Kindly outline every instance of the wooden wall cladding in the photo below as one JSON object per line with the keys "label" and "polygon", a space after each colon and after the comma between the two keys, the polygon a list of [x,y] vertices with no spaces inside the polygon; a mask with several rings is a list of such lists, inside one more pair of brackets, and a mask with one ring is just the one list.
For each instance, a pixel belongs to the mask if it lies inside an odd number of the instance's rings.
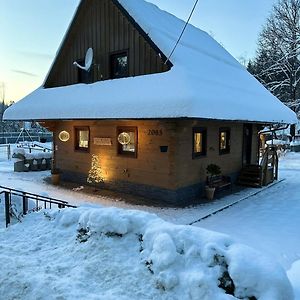
{"label": "wooden wall cladding", "polygon": [[110,79],[110,54],[121,51],[128,50],[129,76],[135,76],[162,72],[167,71],[171,68],[165,64],[158,51],[138,29],[112,0],[87,0],[82,2],[73,22],[70,27],[68,34],[47,78],[45,84],[46,88],[70,85],[78,83],[78,69],[73,64],[73,62],[83,59],[88,48],[93,48],[94,52],[94,64],[91,71],[92,82]]}
{"label": "wooden wall cladding", "polygon": [[[110,121],[73,121],[57,122],[55,129],[55,139],[58,150],[56,158],[58,168],[87,175],[90,168],[92,154],[99,155],[104,174],[107,181],[126,181],[159,187],[174,190],[206,181],[206,168],[208,164],[213,163],[220,166],[224,175],[238,173],[242,167],[243,123],[187,120],[118,120]],[[138,158],[121,157],[117,152],[117,130],[118,126],[134,126],[138,128]],[[192,159],[192,133],[193,127],[207,127],[207,156],[196,159]],[[74,151],[74,130],[75,126],[89,126],[91,135],[91,145],[89,153],[85,153]],[[231,128],[231,147],[229,154],[219,155],[219,128],[225,126]],[[252,163],[256,163],[258,155],[257,138],[257,130],[254,130],[252,150]],[[100,146],[93,144],[93,138],[111,138],[112,146]],[[66,143],[60,142],[57,137],[61,130],[67,130],[71,135],[71,139]],[[162,151],[161,146],[168,147],[166,152]]]}

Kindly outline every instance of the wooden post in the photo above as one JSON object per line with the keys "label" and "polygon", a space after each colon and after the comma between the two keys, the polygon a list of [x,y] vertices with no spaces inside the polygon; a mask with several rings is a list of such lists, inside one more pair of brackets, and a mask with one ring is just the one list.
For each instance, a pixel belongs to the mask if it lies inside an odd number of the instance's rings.
{"label": "wooden post", "polygon": [[8,154],[7,152],[8,156],[8,160],[12,159],[11,158],[11,148],[10,144],[8,144],[7,148]]}
{"label": "wooden post", "polygon": [[6,229],[10,223],[10,196],[9,192],[5,192],[5,213],[6,225]]}
{"label": "wooden post", "polygon": [[278,174],[279,160],[276,149],[275,151],[275,164],[276,170],[275,175],[275,179],[278,180]]}

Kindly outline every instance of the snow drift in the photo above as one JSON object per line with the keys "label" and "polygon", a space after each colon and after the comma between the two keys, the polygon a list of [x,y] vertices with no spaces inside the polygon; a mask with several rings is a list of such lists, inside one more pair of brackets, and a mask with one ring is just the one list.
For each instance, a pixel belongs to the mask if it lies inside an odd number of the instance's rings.
{"label": "snow drift", "polygon": [[236,243],[228,236],[190,226],[176,225],[163,221],[155,215],[143,212],[109,208],[81,207],[76,209],[54,210],[31,214],[23,220],[23,224],[12,225],[8,230],[0,229],[0,266],[5,266],[0,273],[0,294],[7,299],[58,299],[72,299],[76,298],[95,299],[179,299],[223,300],[230,299],[289,300],[293,298],[293,292],[284,270],[278,265],[254,250]]}

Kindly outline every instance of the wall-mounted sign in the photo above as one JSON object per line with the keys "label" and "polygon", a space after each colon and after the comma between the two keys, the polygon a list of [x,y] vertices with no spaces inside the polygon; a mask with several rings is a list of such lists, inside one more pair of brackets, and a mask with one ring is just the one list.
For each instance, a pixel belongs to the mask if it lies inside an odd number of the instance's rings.
{"label": "wall-mounted sign", "polygon": [[70,134],[66,131],[61,131],[58,136],[60,140],[60,141],[65,142],[67,142],[70,138]]}
{"label": "wall-mounted sign", "polygon": [[112,139],[110,138],[94,138],[94,145],[103,146],[112,146]]}

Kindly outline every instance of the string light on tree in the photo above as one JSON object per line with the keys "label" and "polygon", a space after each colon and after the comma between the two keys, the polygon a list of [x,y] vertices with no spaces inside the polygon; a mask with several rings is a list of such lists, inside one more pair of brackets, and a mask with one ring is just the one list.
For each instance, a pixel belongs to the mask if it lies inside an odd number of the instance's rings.
{"label": "string light on tree", "polygon": [[95,185],[95,191],[96,189],[96,185],[99,183],[103,183],[104,181],[103,174],[102,176],[102,171],[100,163],[99,158],[97,155],[93,154],[92,157],[91,168],[88,175],[87,182]]}

